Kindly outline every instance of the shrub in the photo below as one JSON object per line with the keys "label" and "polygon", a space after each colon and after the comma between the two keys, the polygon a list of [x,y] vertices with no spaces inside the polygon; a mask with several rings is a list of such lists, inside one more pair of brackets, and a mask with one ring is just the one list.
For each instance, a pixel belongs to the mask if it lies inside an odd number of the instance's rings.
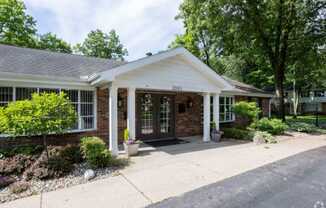
{"label": "shrub", "polygon": [[5,108],[0,111],[0,120],[1,132],[5,133],[12,136],[27,136],[42,135],[44,146],[47,151],[47,141],[46,136],[53,133],[57,134],[62,133],[71,128],[75,124],[77,117],[76,111],[70,101],[64,93],[57,94],[55,93],[44,93],[40,94],[34,93],[31,100],[27,100],[12,102]]}
{"label": "shrub", "polygon": [[284,133],[284,131],[289,127],[279,119],[273,119],[263,118],[258,121],[254,122],[251,126],[251,127],[260,131],[265,131],[273,135],[276,135]]}
{"label": "shrub", "polygon": [[258,140],[262,139],[265,143],[273,144],[271,143],[277,143],[276,139],[269,133],[268,132],[260,131],[256,131],[254,134],[254,139],[252,140]]}
{"label": "shrub", "polygon": [[39,145],[30,145],[26,146],[23,146],[11,148],[6,148],[0,149],[0,154],[1,154],[5,157],[12,157],[18,154],[26,155],[27,156],[38,155],[43,151],[43,147]]}
{"label": "shrub", "polygon": [[11,192],[15,194],[18,194],[23,192],[27,190],[30,186],[30,184],[26,182],[22,181],[23,182],[18,182],[13,184],[9,187]]}
{"label": "shrub", "polygon": [[22,174],[24,170],[32,164],[35,159],[33,157],[19,154],[9,158],[7,158],[0,160],[0,175],[13,175],[11,174],[17,175]]}
{"label": "shrub", "polygon": [[251,102],[241,101],[237,103],[233,106],[233,112],[234,110],[235,114],[245,118],[249,120],[250,122],[255,120],[257,119],[260,112],[261,112],[259,108],[257,106],[255,102]]}
{"label": "shrub", "polygon": [[55,156],[49,158],[46,165],[48,169],[48,175],[51,177],[60,177],[65,175],[71,171],[73,167],[72,163],[59,156]]}
{"label": "shrub", "polygon": [[290,129],[298,132],[313,133],[317,133],[322,132],[322,129],[317,128],[317,127],[312,124],[307,123],[303,122],[288,122],[289,127]]}
{"label": "shrub", "polygon": [[71,171],[73,167],[72,163],[64,158],[60,156],[60,151],[63,147],[49,147],[50,149],[49,150],[50,156],[47,160],[47,155],[45,150],[34,163],[24,172],[24,176],[23,177],[27,180],[29,180],[33,178],[42,179],[57,178],[65,175]]}
{"label": "shrub", "polygon": [[68,145],[64,147],[63,148],[60,152],[60,156],[66,160],[72,163],[81,163],[83,161],[83,157],[81,151],[80,152],[80,147],[76,145]]}
{"label": "shrub", "polygon": [[253,134],[255,133],[249,130],[246,130],[234,128],[223,128],[222,131],[224,132],[223,137],[228,138],[230,138],[242,140],[252,140],[254,135]]}
{"label": "shrub", "polygon": [[101,167],[105,167],[109,165],[112,159],[111,152],[107,149],[106,145],[100,138],[96,137],[85,137],[81,139],[81,149],[83,156],[86,160],[91,166],[96,168]]}

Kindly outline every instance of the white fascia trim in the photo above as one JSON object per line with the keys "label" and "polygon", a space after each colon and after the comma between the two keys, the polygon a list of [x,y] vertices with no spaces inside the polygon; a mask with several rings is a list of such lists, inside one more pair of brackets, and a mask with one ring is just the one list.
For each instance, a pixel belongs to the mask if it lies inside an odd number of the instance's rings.
{"label": "white fascia trim", "polygon": [[61,77],[52,77],[48,76],[32,75],[21,74],[11,73],[2,73],[1,71],[0,75],[0,79],[1,85],[5,85],[12,86],[12,85],[24,87],[53,87],[62,88],[83,89],[92,89],[90,90],[96,89],[87,82],[85,81],[81,81],[77,79]]}
{"label": "white fascia trim", "polygon": [[219,96],[233,96],[237,95],[242,96],[257,97],[272,98],[276,96],[274,95],[267,94],[261,93],[249,93],[245,92],[233,91],[222,91],[221,95]]}
{"label": "white fascia trim", "polygon": [[116,77],[120,75],[137,69],[147,65],[155,63],[168,58],[173,57],[177,55],[181,55],[188,60],[193,64],[203,73],[209,78],[214,81],[218,82],[223,84],[225,90],[231,90],[235,88],[227,82],[199,59],[184,48],[180,47],[166,52],[160,53],[147,57],[143,58],[109,70],[99,73],[98,76],[92,75],[93,79],[90,80],[92,85],[98,85],[104,82],[109,82],[114,81]]}

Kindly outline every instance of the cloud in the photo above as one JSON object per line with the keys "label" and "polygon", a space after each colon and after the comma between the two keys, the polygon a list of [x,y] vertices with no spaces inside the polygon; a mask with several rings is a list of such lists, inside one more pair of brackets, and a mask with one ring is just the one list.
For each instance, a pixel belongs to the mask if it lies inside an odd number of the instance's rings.
{"label": "cloud", "polygon": [[144,56],[146,52],[157,52],[166,49],[168,45],[174,38],[175,34],[182,33],[182,23],[173,19],[178,14],[178,7],[182,0],[100,0],[96,1],[88,0],[25,0],[27,12],[36,18],[38,27],[41,33],[50,32],[54,32],[60,37],[73,44],[83,41],[89,31],[99,28],[108,33],[110,30],[115,29],[119,35],[122,42],[127,48],[129,52],[128,60],[139,58]]}

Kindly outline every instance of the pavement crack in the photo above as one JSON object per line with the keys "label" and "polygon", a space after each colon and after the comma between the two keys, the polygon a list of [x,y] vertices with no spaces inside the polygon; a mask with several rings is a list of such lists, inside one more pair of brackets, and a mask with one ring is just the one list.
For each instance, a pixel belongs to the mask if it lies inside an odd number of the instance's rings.
{"label": "pavement crack", "polygon": [[121,173],[119,174],[132,186],[136,189],[136,191],[140,193],[144,198],[150,202],[150,204],[154,204],[153,203],[152,199],[143,192],[133,183],[123,174]]}

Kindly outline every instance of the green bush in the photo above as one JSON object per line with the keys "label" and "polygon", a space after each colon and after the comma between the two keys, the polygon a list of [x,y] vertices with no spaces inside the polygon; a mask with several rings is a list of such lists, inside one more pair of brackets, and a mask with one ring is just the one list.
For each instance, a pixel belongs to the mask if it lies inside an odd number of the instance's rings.
{"label": "green bush", "polygon": [[265,142],[266,143],[272,144],[273,143],[277,143],[277,141],[270,133],[263,131],[256,131],[254,134],[254,138],[262,138]]}
{"label": "green bush", "polygon": [[42,150],[43,152],[43,147],[39,145],[29,145],[27,146],[23,146],[11,148],[6,148],[0,149],[0,154],[4,156],[5,157],[11,157],[20,154],[28,156],[37,155],[41,154]]}
{"label": "green bush", "polygon": [[228,138],[230,138],[242,140],[252,140],[254,135],[253,134],[255,133],[249,130],[246,130],[234,128],[223,128],[222,131],[224,132],[223,137]]}
{"label": "green bush", "polygon": [[251,127],[260,131],[265,131],[273,135],[278,135],[284,133],[284,131],[289,127],[279,119],[273,119],[263,118],[259,120],[253,123],[252,123]]}
{"label": "green bush", "polygon": [[83,161],[83,157],[79,146],[75,145],[67,145],[61,149],[59,153],[61,157],[68,161],[72,163],[81,163]]}
{"label": "green bush", "polygon": [[112,160],[111,152],[107,149],[106,145],[100,138],[96,137],[85,137],[81,139],[81,151],[83,155],[83,156],[89,164],[90,165],[95,168],[104,167],[108,166]]}
{"label": "green bush", "polygon": [[233,106],[233,110],[235,113],[235,114],[248,119],[250,122],[255,120],[257,119],[260,112],[261,112],[259,108],[258,108],[256,103],[255,102],[251,102],[241,101],[239,102],[238,102]]}
{"label": "green bush", "polygon": [[291,129],[295,131],[301,132],[310,133],[318,132],[318,127],[317,129],[315,125],[314,127],[314,125],[302,122],[288,122],[290,129]]}

